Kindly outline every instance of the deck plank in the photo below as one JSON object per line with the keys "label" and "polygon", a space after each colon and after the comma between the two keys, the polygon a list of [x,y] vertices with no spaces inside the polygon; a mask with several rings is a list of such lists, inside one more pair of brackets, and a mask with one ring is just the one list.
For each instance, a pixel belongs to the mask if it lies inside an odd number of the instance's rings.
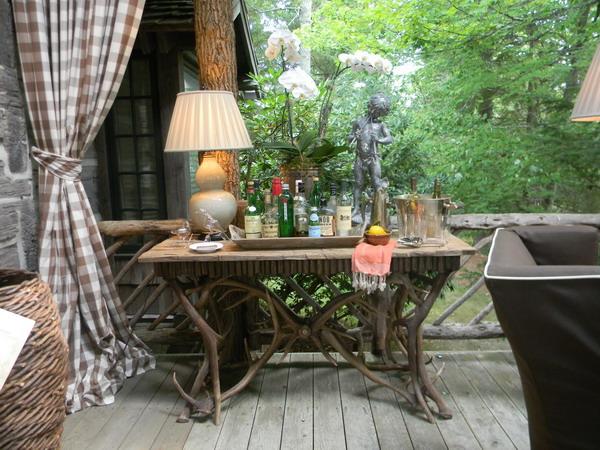
{"label": "deck plank", "polygon": [[[279,365],[273,363],[266,366],[264,378],[259,396],[255,419],[252,427],[252,431],[248,448],[252,450],[276,450],[280,448],[285,410],[288,379],[290,369],[289,365],[290,359],[289,354],[283,362]],[[279,360],[278,356],[272,361]]]}
{"label": "deck plank", "polygon": [[178,382],[183,386],[187,385],[193,371],[193,361],[182,359],[175,364],[173,368],[134,425],[121,444],[119,448],[125,450],[144,450],[151,447],[162,428],[164,424],[170,416],[174,406],[180,396],[173,382],[173,373],[177,375]]}
{"label": "deck plank", "polygon": [[[365,378],[373,418],[377,434],[379,446],[382,450],[403,449],[412,449],[413,447],[404,418],[393,391],[388,388],[378,385],[370,380]],[[382,376],[389,380],[385,374],[379,374]]]}
{"label": "deck plank", "polygon": [[149,372],[143,374],[126,380],[123,387],[117,394],[115,400],[112,404],[104,406],[86,408],[85,410],[67,416],[65,427],[62,439],[62,446],[64,450],[76,450],[88,447],[91,443],[99,431],[110,421],[113,414],[128,398],[130,394],[136,386]]}
{"label": "deck plank", "polygon": [[[453,449],[474,449],[481,448],[480,444],[462,413],[444,380],[443,369],[440,377],[435,384],[439,391],[442,395],[453,414],[452,419],[448,420],[437,418],[437,425],[448,448]],[[432,362],[432,366],[428,369],[432,372],[443,368],[442,364],[436,364],[436,356]]]}
{"label": "deck plank", "polygon": [[[221,450],[230,450],[247,449],[249,442],[258,403],[259,395],[265,372],[263,368],[250,383],[246,389],[232,399],[231,408],[226,416],[223,420],[223,425],[217,442],[215,448]],[[201,446],[195,448],[210,448]]]}
{"label": "deck plank", "polygon": [[527,415],[526,407],[522,391],[520,376],[515,366],[507,361],[501,353],[497,352],[483,352],[476,355],[485,368],[490,376],[494,379],[513,402],[523,415]]}
{"label": "deck plank", "polygon": [[347,450],[369,450],[379,448],[377,433],[373,419],[371,408],[365,382],[363,376],[355,369],[342,361],[338,369],[342,406],[346,444]]}
{"label": "deck plank", "polygon": [[527,449],[530,447],[527,429],[527,419],[518,409],[506,394],[495,381],[487,372],[475,354],[458,354],[453,357],[465,375],[478,392],[480,396],[513,443],[519,449]]}
{"label": "deck plank", "polygon": [[291,366],[289,372],[287,395],[285,406],[285,410],[281,443],[281,449],[287,450],[291,449],[296,450],[301,450],[305,449],[309,450],[313,448],[313,353],[296,353],[291,355]]}
{"label": "deck plank", "polygon": [[477,391],[465,376],[454,359],[451,354],[446,354],[435,360],[437,365],[438,362],[445,362],[445,367],[443,377],[445,384],[452,393],[458,407],[465,418],[480,444],[485,449],[507,449],[514,448],[513,444],[482,399]]}
{"label": "deck plank", "polygon": [[[445,362],[445,368],[436,384],[455,415],[451,420],[437,419],[435,424],[426,423],[422,414],[409,408],[404,401],[391,391],[373,384],[341,359],[339,369],[329,365],[320,354],[294,354],[280,366],[268,364],[245,391],[224,404],[221,425],[215,426],[210,417],[180,425],[175,420],[184,403],[173,389],[170,373],[174,364],[187,366],[187,373],[191,374],[193,360],[182,356],[158,359],[158,369],[128,380],[112,405],[87,409],[68,417],[62,443],[64,449],[105,448],[206,449],[290,449],[315,448],[320,450],[365,449],[381,449],[494,448],[528,448],[528,429],[518,373],[509,352],[442,352],[428,369],[432,372]],[[381,373],[395,384],[400,383],[400,375],[393,373]],[[224,376],[238,376],[225,372]]]}
{"label": "deck plank", "polygon": [[315,450],[346,450],[344,435],[344,425],[337,367],[332,366],[330,362],[321,354],[315,354],[314,359],[314,427],[313,431],[314,447]]}
{"label": "deck plank", "polygon": [[158,361],[155,369],[149,372],[135,387],[129,395],[127,401],[122,403],[112,415],[110,421],[103,426],[90,444],[88,448],[101,450],[110,448],[113,449],[118,448],[137,421],[164,381],[174,365],[174,360],[168,360]]}

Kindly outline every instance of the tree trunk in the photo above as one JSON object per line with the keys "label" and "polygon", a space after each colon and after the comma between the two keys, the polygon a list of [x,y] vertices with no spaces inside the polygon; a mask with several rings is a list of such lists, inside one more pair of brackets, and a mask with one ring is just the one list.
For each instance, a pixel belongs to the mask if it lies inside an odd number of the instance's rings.
{"label": "tree trunk", "polygon": [[[235,34],[233,24],[233,17],[232,2],[227,0],[195,0],[195,20],[196,52],[199,69],[199,82],[201,89],[212,90],[226,90],[232,92],[237,98],[237,68],[235,48]],[[215,152],[218,161],[223,168],[227,175],[225,190],[230,192],[239,199],[239,161],[237,152],[224,151]]]}
{"label": "tree trunk", "polygon": [[[563,97],[565,101],[570,104],[574,99],[579,87],[579,72],[577,68],[577,53],[582,47],[585,41],[585,32],[591,7],[592,6],[587,3],[580,6],[580,13],[577,19],[574,33],[577,37],[574,44],[569,50],[569,64],[571,68],[565,84]],[[571,2],[571,7],[576,7],[576,2]]]}

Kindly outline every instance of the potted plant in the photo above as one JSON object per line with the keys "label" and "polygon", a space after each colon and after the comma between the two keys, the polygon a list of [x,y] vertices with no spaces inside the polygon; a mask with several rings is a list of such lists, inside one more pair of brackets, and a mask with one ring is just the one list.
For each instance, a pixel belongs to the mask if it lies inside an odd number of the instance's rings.
{"label": "potted plant", "polygon": [[[391,63],[380,56],[361,51],[350,54],[340,54],[338,64],[332,76],[323,82],[319,88],[313,79],[298,65],[302,60],[300,49],[300,40],[289,30],[279,30],[270,35],[265,55],[269,61],[279,60],[279,68],[269,68],[265,76],[256,76],[255,81],[263,87],[261,98],[254,101],[254,108],[249,111],[248,117],[251,122],[261,117],[264,123],[266,116],[265,111],[270,112],[271,124],[269,130],[261,129],[270,139],[259,143],[260,147],[271,150],[277,150],[282,174],[290,184],[291,189],[295,189],[294,180],[301,179],[305,181],[307,192],[311,190],[313,176],[317,176],[321,166],[343,152],[349,151],[350,147],[346,144],[339,145],[326,138],[327,126],[332,107],[332,97],[337,79],[347,70],[387,73],[391,73],[392,67]],[[249,158],[248,173],[252,162]]]}

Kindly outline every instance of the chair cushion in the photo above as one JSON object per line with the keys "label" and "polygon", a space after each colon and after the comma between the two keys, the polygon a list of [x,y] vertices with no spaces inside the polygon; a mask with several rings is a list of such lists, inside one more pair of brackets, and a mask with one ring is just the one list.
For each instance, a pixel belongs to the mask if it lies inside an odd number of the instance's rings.
{"label": "chair cushion", "polygon": [[597,264],[598,246],[598,231],[595,227],[583,226],[523,226],[512,229],[519,236],[538,265],[593,265]]}

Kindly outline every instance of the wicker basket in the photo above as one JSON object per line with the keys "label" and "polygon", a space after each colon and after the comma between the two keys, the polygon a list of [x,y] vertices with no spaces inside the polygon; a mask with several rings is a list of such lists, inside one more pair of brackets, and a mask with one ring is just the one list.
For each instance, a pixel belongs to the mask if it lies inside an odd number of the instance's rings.
{"label": "wicker basket", "polygon": [[59,315],[50,290],[34,273],[12,270],[0,270],[0,308],[34,320],[35,324],[27,341],[0,393],[0,449],[50,449],[59,448],[66,413],[65,404],[65,395],[67,371],[68,349],[60,328]]}

